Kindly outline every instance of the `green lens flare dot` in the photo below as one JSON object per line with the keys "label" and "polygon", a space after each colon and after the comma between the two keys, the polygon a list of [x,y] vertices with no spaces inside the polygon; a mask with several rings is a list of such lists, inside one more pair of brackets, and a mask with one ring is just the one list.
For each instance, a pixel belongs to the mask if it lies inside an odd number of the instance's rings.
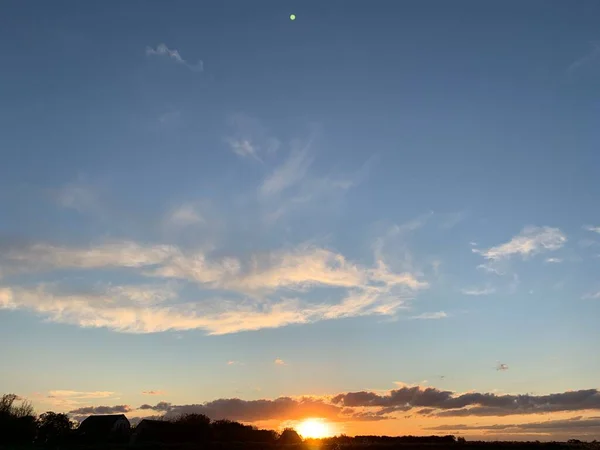
{"label": "green lens flare dot", "polygon": [[296,19],[296,15],[295,14],[291,14],[290,16],[290,20],[294,21]]}

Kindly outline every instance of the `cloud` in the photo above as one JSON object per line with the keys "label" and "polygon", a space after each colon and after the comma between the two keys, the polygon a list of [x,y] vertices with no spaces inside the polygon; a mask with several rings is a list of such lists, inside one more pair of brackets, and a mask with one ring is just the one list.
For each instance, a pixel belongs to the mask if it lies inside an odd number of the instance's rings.
{"label": "cloud", "polygon": [[[600,391],[592,389],[540,395],[520,395],[470,392],[460,393],[423,386],[403,385],[399,388],[384,393],[368,391],[349,392],[328,396],[281,397],[276,399],[244,400],[237,398],[219,399],[199,404],[176,405],[166,402],[160,402],[155,405],[143,404],[137,409],[164,413],[165,418],[175,417],[185,413],[203,413],[212,419],[226,419],[250,422],[269,420],[298,420],[309,417],[319,417],[333,421],[372,421],[398,418],[408,412],[421,416],[435,417],[488,416],[502,416],[590,410],[600,410]],[[98,414],[106,411],[129,412],[133,409],[127,405],[112,406],[93,406],[72,410],[71,414]]]}
{"label": "cloud", "polygon": [[282,397],[272,400],[267,399],[255,400],[242,400],[237,398],[225,399],[220,399],[201,404],[175,405],[168,405],[168,409],[153,407],[149,405],[143,405],[151,408],[141,408],[165,411],[165,418],[177,417],[182,414],[193,413],[204,414],[214,420],[225,419],[247,422],[252,422],[277,419],[278,420],[299,420],[311,417],[318,417],[333,421],[355,420],[360,421],[380,420],[384,418],[369,414],[368,412],[345,409],[330,403],[325,399],[314,397],[303,397],[299,398]]}
{"label": "cloud", "polygon": [[450,229],[456,227],[460,223],[464,221],[467,216],[466,212],[457,212],[453,213],[441,214],[440,217],[441,221],[439,227],[443,229]]}
{"label": "cloud", "polygon": [[[202,251],[185,251],[170,245],[145,245],[130,241],[112,241],[80,248],[38,244],[10,249],[0,255],[0,269],[19,267],[28,272],[43,271],[125,268],[149,278],[160,279],[161,283],[117,286],[95,285],[92,290],[63,291],[60,284],[41,284],[36,287],[0,286],[0,309],[28,309],[51,321],[87,327],[105,327],[120,332],[143,333],[176,330],[202,329],[211,334],[223,334],[343,318],[376,315],[393,315],[409,301],[417,291],[427,288],[429,284],[417,274],[393,271],[381,258],[371,267],[351,262],[335,251],[307,244],[291,248],[249,255],[244,259],[229,257],[214,258]],[[188,289],[185,298],[181,298],[178,284],[165,282],[166,278],[194,282],[202,290],[197,294],[202,300],[193,298],[193,290]],[[310,292],[322,288],[336,288],[335,298],[328,294],[327,302],[317,302]]]}
{"label": "cloud", "polygon": [[495,261],[507,258],[516,255],[520,255],[524,258],[533,255],[546,251],[552,251],[560,249],[566,242],[566,237],[558,228],[544,227],[526,227],[520,234],[512,238],[509,242],[490,248],[486,250],[472,249],[473,252],[480,254],[485,258],[489,260]]}
{"label": "cloud", "polygon": [[194,225],[205,223],[205,220],[199,211],[196,205],[189,203],[184,203],[171,211],[166,219],[166,225],[176,228],[182,228]]}
{"label": "cloud", "polygon": [[89,399],[108,398],[114,395],[116,392],[108,391],[84,391],[62,390],[52,390],[48,392],[48,398],[58,398],[81,399]]}
{"label": "cloud", "polygon": [[481,264],[477,266],[477,270],[478,269],[482,270],[488,273],[493,273],[497,275],[504,275],[504,272],[503,272],[492,264]]}
{"label": "cloud", "polygon": [[441,311],[437,311],[439,312],[430,312],[424,313],[414,316],[410,317],[413,319],[429,320],[434,319],[440,319],[447,318],[448,316],[447,312]]}
{"label": "cloud", "polygon": [[562,261],[562,259],[560,258],[548,258],[544,261],[547,263],[561,263]]}
{"label": "cloud", "polygon": [[163,245],[151,246],[146,246],[130,241],[112,241],[96,245],[80,248],[57,246],[46,244],[36,244],[19,249],[13,249],[6,252],[1,258],[9,262],[11,266],[20,265],[27,267],[31,271],[46,269],[52,270],[69,268],[78,269],[88,269],[114,267],[137,268],[154,265],[162,263],[176,251],[173,247]]}
{"label": "cloud", "polygon": [[244,157],[252,157],[260,161],[260,159],[258,156],[258,150],[255,145],[253,145],[251,141],[243,139],[237,140],[229,137],[226,141],[227,141],[230,146],[232,151],[239,156]]}
{"label": "cloud", "polygon": [[595,226],[587,225],[583,227],[583,228],[588,231],[593,232],[600,234],[600,226]]}
{"label": "cloud", "polygon": [[274,360],[274,364],[277,365],[284,366],[282,365],[287,365],[285,361],[281,359],[278,358]]}
{"label": "cloud", "polygon": [[160,395],[164,395],[165,393],[164,391],[160,390],[151,390],[149,391],[142,391],[142,394],[145,395],[153,395],[151,396]]}
{"label": "cloud", "polygon": [[404,411],[417,408],[428,408],[431,410],[419,411],[420,414],[439,416],[500,416],[565,411],[574,411],[591,409],[600,410],[600,392],[596,389],[573,391],[544,395],[499,395],[491,393],[480,393],[474,392],[459,394],[449,391],[444,391],[431,387],[412,386],[393,390],[386,394],[365,391],[340,394],[332,398],[332,403],[348,407],[375,407],[380,408],[380,412],[387,414],[397,411]]}
{"label": "cloud", "polygon": [[231,151],[242,158],[252,158],[262,163],[264,157],[271,156],[275,154],[281,145],[278,139],[270,135],[269,130],[261,124],[259,120],[242,113],[238,113],[229,118],[228,123],[232,131],[230,135],[225,138],[225,142],[229,145]]}
{"label": "cloud", "polygon": [[272,172],[263,182],[259,189],[259,194],[264,197],[273,196],[278,194],[295,185],[304,179],[309,168],[313,162],[313,158],[308,155],[308,146],[301,150],[292,152],[286,160],[279,166],[275,168]]}
{"label": "cloud", "polygon": [[600,299],[600,291],[596,291],[598,292],[591,292],[586,294],[582,296],[582,299]]}
{"label": "cloud", "polygon": [[88,185],[84,184],[81,179],[77,182],[71,183],[61,188],[56,195],[56,200],[59,205],[64,208],[73,209],[81,213],[94,212],[98,212],[99,208],[99,201],[97,192]]}
{"label": "cloud", "polygon": [[496,289],[492,287],[488,287],[480,288],[472,287],[474,288],[470,288],[462,289],[461,292],[466,295],[473,296],[482,296],[494,294],[496,291]]}
{"label": "cloud", "polygon": [[[163,293],[142,292],[136,293],[135,287],[128,287],[119,298],[109,292],[92,295],[53,293],[43,286],[34,289],[16,288],[0,288],[0,309],[25,309],[33,311],[54,322],[73,324],[82,327],[105,327],[115,331],[133,333],[147,333],[174,330],[202,329],[213,335],[280,327],[292,324],[304,324],[324,320],[373,315],[390,315],[403,305],[403,300],[376,288],[350,292],[342,301],[333,304],[308,302],[286,298],[274,301],[237,302],[218,300],[200,303],[162,304]],[[146,299],[155,299],[151,303]]]}
{"label": "cloud", "polygon": [[596,61],[600,58],[600,42],[592,42],[593,49],[587,54],[571,63],[567,69],[568,74],[572,75],[576,72],[584,67],[589,65]]}
{"label": "cloud", "polygon": [[132,411],[132,408],[128,405],[118,405],[114,406],[92,406],[84,407],[76,409],[69,411],[69,414],[76,415],[84,415],[107,414],[111,414],[126,413]]}
{"label": "cloud", "polygon": [[509,369],[508,365],[503,363],[499,363],[496,368],[497,371],[507,371]]}
{"label": "cloud", "polygon": [[168,411],[172,408],[172,404],[167,402],[160,402],[155,405],[144,404],[139,407],[138,409],[143,410],[148,410],[161,411],[163,412]]}
{"label": "cloud", "polygon": [[487,430],[491,431],[506,430],[510,431],[511,433],[528,432],[561,431],[595,428],[600,429],[600,417],[583,418],[582,415],[568,419],[550,420],[539,422],[535,422],[512,424],[473,425],[471,424],[451,424],[425,428],[428,430],[444,431],[461,430]]}
{"label": "cloud", "polygon": [[164,43],[160,43],[155,49],[151,47],[146,47],[146,55],[151,56],[157,56],[166,57],[174,61],[179,64],[183,65],[195,72],[203,72],[203,61],[199,61],[194,65],[189,63],[181,57],[180,53],[175,49],[169,49]]}

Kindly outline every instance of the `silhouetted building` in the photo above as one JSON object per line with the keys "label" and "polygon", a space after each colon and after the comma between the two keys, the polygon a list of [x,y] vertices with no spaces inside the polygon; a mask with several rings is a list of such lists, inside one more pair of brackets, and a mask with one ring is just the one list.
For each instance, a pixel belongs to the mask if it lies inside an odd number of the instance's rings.
{"label": "silhouetted building", "polygon": [[77,431],[79,438],[89,442],[104,442],[108,441],[115,442],[122,442],[128,439],[131,427],[129,421],[125,415],[121,414],[119,415],[98,415],[90,416],[81,423]]}

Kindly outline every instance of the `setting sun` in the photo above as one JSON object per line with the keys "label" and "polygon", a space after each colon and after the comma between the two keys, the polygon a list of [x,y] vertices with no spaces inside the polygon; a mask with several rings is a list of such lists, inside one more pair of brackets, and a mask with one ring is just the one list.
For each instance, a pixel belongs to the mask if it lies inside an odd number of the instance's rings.
{"label": "setting sun", "polygon": [[304,438],[321,438],[328,437],[332,435],[331,429],[327,423],[325,423],[323,419],[306,419],[298,425],[297,429],[299,434]]}

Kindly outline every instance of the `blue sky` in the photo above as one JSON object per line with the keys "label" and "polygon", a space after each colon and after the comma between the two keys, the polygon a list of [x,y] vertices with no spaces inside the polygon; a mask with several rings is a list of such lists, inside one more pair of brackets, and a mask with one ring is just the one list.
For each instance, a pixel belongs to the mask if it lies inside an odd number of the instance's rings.
{"label": "blue sky", "polygon": [[[38,4],[9,1],[0,6],[0,123],[0,340],[0,359],[13,362],[0,376],[3,388],[32,399],[39,409],[75,410],[92,405],[128,405],[129,416],[141,416],[138,405],[151,402],[143,391],[160,391],[150,398],[182,406],[238,397],[245,401],[311,394],[330,407],[333,394],[396,389],[403,383],[450,392],[541,395],[597,388],[600,299],[600,212],[598,208],[600,56],[597,2],[443,2],[276,1],[79,3],[66,1]],[[356,416],[336,419],[352,431],[392,432],[397,425],[393,416],[363,422]],[[415,433],[448,419],[416,413]],[[597,390],[594,406],[575,408],[566,420],[600,409]],[[300,418],[261,416],[260,411],[249,421],[290,420]],[[468,426],[461,416],[452,423]]]}

